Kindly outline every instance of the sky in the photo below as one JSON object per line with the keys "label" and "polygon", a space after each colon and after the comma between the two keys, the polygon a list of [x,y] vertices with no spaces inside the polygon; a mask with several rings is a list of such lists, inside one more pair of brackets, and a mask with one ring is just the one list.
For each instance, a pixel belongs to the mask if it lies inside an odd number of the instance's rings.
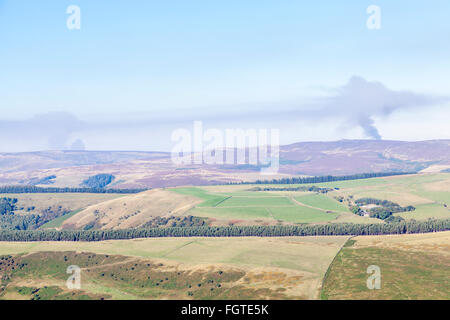
{"label": "sky", "polygon": [[[0,152],[15,152],[57,149],[118,150],[154,150],[169,151],[173,145],[170,134],[177,128],[192,129],[194,119],[202,121],[205,128],[234,128],[279,129],[281,144],[303,141],[326,141],[342,139],[376,139],[405,140],[450,139],[450,22],[450,4],[449,0],[421,1],[334,0],[303,1],[234,1],[160,1],[0,0]],[[371,5],[379,6],[381,12],[380,29],[369,29],[366,23],[370,16],[366,10]],[[69,29],[67,8],[71,5],[80,7],[80,29]]]}

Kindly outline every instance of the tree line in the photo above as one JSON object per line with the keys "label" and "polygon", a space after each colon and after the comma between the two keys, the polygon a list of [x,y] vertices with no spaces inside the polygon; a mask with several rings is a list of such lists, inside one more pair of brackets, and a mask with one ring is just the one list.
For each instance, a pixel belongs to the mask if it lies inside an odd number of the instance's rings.
{"label": "tree line", "polygon": [[87,188],[83,187],[77,188],[71,188],[67,187],[63,188],[53,187],[45,187],[27,186],[23,186],[18,185],[14,186],[0,186],[0,194],[9,194],[32,193],[109,193],[128,194],[132,194],[141,192],[149,190],[148,188],[124,189],[116,189],[94,188]]}
{"label": "tree line", "polygon": [[0,230],[25,230],[29,228],[33,228],[38,222],[40,218],[39,216],[33,214],[29,215],[15,215],[14,211],[18,209],[17,205],[18,199],[16,198],[0,198]]}
{"label": "tree line", "polygon": [[[37,229],[42,225],[55,218],[64,215],[70,212],[60,206],[49,207],[45,209],[44,208],[40,214],[16,214],[16,210],[24,210],[25,208],[17,206],[18,202],[18,198],[10,198],[4,197],[0,199],[0,230],[22,230]],[[35,207],[27,207],[26,212],[34,211]]]}
{"label": "tree line", "polygon": [[332,188],[323,188],[315,186],[299,186],[297,187],[256,187],[248,189],[248,191],[253,191],[257,192],[258,191],[299,191],[308,192],[327,193],[336,190]]}
{"label": "tree line", "polygon": [[353,213],[361,215],[365,212],[359,207],[361,206],[368,205],[372,204],[378,206],[367,210],[372,218],[376,218],[390,222],[396,221],[402,218],[399,217],[391,218],[394,213],[415,211],[416,207],[410,205],[405,207],[403,207],[396,203],[388,200],[381,200],[373,198],[362,198],[355,201],[356,206],[350,208]]}
{"label": "tree line", "polygon": [[286,178],[267,180],[258,180],[254,182],[232,182],[228,184],[300,184],[317,183],[330,182],[352,180],[364,179],[380,177],[392,176],[412,174],[417,172],[380,172],[378,173],[363,173],[350,175],[336,176],[329,175],[325,176],[303,177],[298,177]]}
{"label": "tree line", "polygon": [[362,198],[355,200],[355,203],[361,206],[364,205],[368,205],[372,204],[388,208],[396,208],[393,210],[399,210],[394,212],[414,211],[415,207],[412,206],[402,207],[397,203],[387,200],[382,200],[373,198],[365,197],[366,198]]}
{"label": "tree line", "polygon": [[0,231],[0,241],[96,241],[116,239],[150,238],[159,237],[241,237],[245,236],[266,237],[299,236],[351,235],[376,235],[422,233],[445,231],[450,230],[450,219],[430,219],[425,221],[418,221],[412,220],[386,224],[358,224],[346,223],[322,225],[272,226],[255,226],[193,227],[144,228],[112,230],[67,230],[63,231],[51,230],[26,230],[22,231],[12,230],[8,230]]}

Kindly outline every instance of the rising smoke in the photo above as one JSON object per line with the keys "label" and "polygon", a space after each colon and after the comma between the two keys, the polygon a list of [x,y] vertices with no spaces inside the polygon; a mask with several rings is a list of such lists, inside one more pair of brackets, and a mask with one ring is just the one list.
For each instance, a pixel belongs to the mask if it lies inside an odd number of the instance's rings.
{"label": "rising smoke", "polygon": [[349,80],[347,84],[337,89],[336,94],[328,98],[318,100],[316,107],[317,114],[323,117],[336,117],[343,118],[348,127],[357,126],[362,128],[366,136],[373,139],[381,139],[381,135],[375,125],[374,121],[374,117],[387,117],[395,111],[408,109],[416,107],[423,107],[446,101],[449,99],[435,97],[427,95],[414,93],[409,91],[395,91],[387,88],[379,82],[370,82],[361,77],[355,76]]}

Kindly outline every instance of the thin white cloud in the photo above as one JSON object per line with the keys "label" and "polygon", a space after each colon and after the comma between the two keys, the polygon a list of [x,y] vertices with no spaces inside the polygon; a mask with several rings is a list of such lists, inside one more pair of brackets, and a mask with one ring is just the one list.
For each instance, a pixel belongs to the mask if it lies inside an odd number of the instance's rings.
{"label": "thin white cloud", "polygon": [[[357,131],[361,130],[367,138],[382,139],[377,125],[382,121],[388,137],[404,137],[404,134],[395,134],[395,125],[386,126],[392,117],[398,125],[398,131],[402,130],[414,121],[409,116],[399,120],[398,115],[406,112],[411,115],[423,113],[424,108],[449,102],[448,98],[438,97],[406,91],[391,90],[379,82],[371,82],[355,75],[344,85],[329,91],[327,97],[318,97],[307,103],[286,102],[254,104],[243,107],[216,107],[188,110],[168,110],[161,114],[130,114],[125,117],[108,117],[98,116],[87,121],[81,120],[74,115],[66,112],[53,112],[35,115],[26,120],[0,120],[0,151],[32,151],[50,149],[63,149],[118,150],[171,150],[170,132],[180,127],[191,129],[193,120],[202,120],[208,128],[276,128],[281,130],[281,143],[290,143],[305,140],[334,140],[344,138],[359,138],[364,137]],[[438,138],[449,138],[447,134]]]}

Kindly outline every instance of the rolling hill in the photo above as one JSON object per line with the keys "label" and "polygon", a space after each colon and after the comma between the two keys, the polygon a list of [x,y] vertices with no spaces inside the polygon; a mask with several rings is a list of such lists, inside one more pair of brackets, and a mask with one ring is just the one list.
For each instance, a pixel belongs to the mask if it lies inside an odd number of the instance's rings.
{"label": "rolling hill", "polygon": [[139,227],[157,217],[161,217],[180,216],[191,208],[196,204],[201,202],[201,199],[186,195],[178,194],[165,190],[156,189],[140,193],[129,195],[95,204],[90,206],[73,216],[63,222],[62,229],[79,229],[84,228],[107,229],[128,228]]}
{"label": "rolling hill", "polygon": [[[121,188],[166,187],[185,185],[202,185],[255,180],[260,179],[260,167],[249,165],[209,165],[203,164],[177,165],[172,162],[169,153],[159,152],[93,151],[47,151],[45,152],[19,153],[0,153],[0,185],[46,183],[42,186],[69,187],[77,187],[90,177],[99,174],[111,174],[115,176],[115,181],[107,187]],[[371,172],[414,171],[438,172],[450,168],[450,140],[438,140],[411,142],[379,140],[342,140],[331,142],[301,142],[280,147],[280,171],[273,178],[315,175],[342,175]]]}

